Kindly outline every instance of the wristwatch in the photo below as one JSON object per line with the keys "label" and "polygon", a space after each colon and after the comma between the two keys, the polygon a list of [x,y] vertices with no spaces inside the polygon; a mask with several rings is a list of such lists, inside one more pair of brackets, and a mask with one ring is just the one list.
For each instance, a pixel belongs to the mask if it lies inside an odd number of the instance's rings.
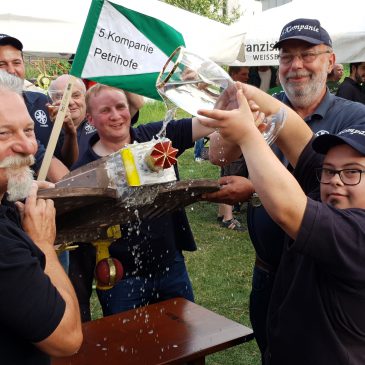
{"label": "wristwatch", "polygon": [[260,207],[262,204],[258,194],[255,191],[251,196],[249,200],[249,204],[250,203],[252,207]]}

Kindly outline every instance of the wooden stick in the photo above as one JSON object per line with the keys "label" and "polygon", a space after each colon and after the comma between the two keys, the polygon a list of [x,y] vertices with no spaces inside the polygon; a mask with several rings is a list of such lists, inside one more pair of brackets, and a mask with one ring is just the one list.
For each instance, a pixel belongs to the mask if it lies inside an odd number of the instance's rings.
{"label": "wooden stick", "polygon": [[53,127],[47,147],[41,167],[38,176],[37,180],[45,180],[48,172],[49,168],[55,149],[59,136],[63,123],[72,93],[73,86],[76,80],[74,76],[70,75],[68,83],[64,91],[60,106]]}

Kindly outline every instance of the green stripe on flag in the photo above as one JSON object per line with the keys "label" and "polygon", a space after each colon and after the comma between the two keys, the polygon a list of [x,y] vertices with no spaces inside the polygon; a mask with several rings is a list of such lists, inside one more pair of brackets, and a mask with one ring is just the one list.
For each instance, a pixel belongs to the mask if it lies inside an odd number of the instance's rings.
{"label": "green stripe on flag", "polygon": [[102,9],[104,4],[104,0],[92,0],[88,14],[82,34],[80,40],[75,57],[73,61],[71,71],[70,69],[70,74],[77,77],[81,77],[82,73],[94,35]]}
{"label": "green stripe on flag", "polygon": [[122,76],[111,76],[93,77],[92,80],[97,82],[103,84],[111,86],[136,93],[142,95],[155,99],[162,100],[156,89],[155,84],[159,73],[149,73],[147,74],[132,75]]}
{"label": "green stripe on flag", "polygon": [[[70,74],[81,78],[85,77],[94,81],[119,88],[155,99],[161,100],[156,88],[156,82],[158,75],[167,59],[178,46],[185,46],[183,35],[164,22],[147,15],[132,10],[118,4],[112,3],[106,0],[92,0],[89,11],[71,70]],[[145,73],[119,73],[111,62],[111,69],[105,70],[106,64],[105,60],[116,63],[115,59],[122,59],[121,55],[127,58],[129,54],[133,55],[132,51],[128,53],[127,45],[122,53],[118,51],[112,35],[113,24],[119,24],[115,28],[120,27],[119,33],[115,38],[128,40],[129,28],[138,31],[137,39],[146,39],[154,46],[156,55],[140,55],[137,61],[132,55],[130,59],[138,68],[138,62],[145,66]],[[121,15],[116,19],[116,15],[108,18],[111,8],[113,12]],[[108,49],[109,38],[114,44]],[[121,25],[128,23],[126,31]],[[101,39],[106,41],[100,46]],[[95,50],[99,50],[97,59]],[[133,71],[130,65],[129,71]],[[153,59],[147,57],[154,57]]]}
{"label": "green stripe on flag", "polygon": [[113,7],[121,13],[142,33],[155,45],[164,53],[169,57],[176,48],[180,46],[186,46],[182,34],[164,22],[155,18],[149,16],[110,2]]}

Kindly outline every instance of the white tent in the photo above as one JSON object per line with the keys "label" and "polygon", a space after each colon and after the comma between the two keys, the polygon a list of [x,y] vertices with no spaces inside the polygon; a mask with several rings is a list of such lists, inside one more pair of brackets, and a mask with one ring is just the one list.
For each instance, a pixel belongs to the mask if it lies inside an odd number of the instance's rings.
{"label": "white tent", "polygon": [[244,65],[252,66],[267,65],[278,65],[278,51],[272,49],[272,47],[278,40],[283,26],[289,22],[297,18],[311,18],[318,19],[323,27],[327,30],[332,39],[337,62],[345,63],[365,61],[365,14],[363,10],[363,0],[348,0],[342,3],[338,6],[331,0],[292,0],[294,1],[281,6],[267,10],[257,15],[249,17],[243,17],[236,23],[232,25],[232,28],[245,32],[245,53],[246,61]]}
{"label": "white tent", "polygon": [[[0,12],[0,33],[8,34],[21,40],[24,46],[25,54],[34,54],[55,57],[62,56],[66,57],[75,52],[82,32],[90,5],[91,0],[34,0],[30,1],[18,0],[2,1]],[[220,63],[230,63],[236,59],[242,46],[243,32],[201,16],[191,13],[156,0],[110,0],[113,2],[164,21],[178,31],[183,34],[187,48]]]}

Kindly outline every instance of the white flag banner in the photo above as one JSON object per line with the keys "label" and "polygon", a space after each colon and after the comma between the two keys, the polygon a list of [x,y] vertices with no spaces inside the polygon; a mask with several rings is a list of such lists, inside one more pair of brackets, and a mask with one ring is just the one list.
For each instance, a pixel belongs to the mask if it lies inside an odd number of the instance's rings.
{"label": "white flag banner", "polygon": [[[18,0],[2,1],[0,9],[0,22],[4,33],[20,39],[24,46],[24,56],[48,57],[53,58],[68,58],[76,52],[85,24],[92,0],[62,0],[62,5],[50,12],[50,6],[55,1],[43,0],[34,0],[30,1]],[[242,57],[244,29],[241,27],[234,29],[227,25],[157,0],[109,0],[114,3],[164,22],[183,35],[185,45],[189,50],[220,64],[230,64],[236,60],[243,61]],[[133,24],[137,29],[141,29],[138,24]],[[71,12],[70,9],[78,9]],[[115,22],[111,18],[111,23]]]}
{"label": "white flag banner", "polygon": [[158,75],[170,55],[177,47],[185,44],[183,35],[167,24],[157,19],[105,0],[93,0],[89,12],[70,73],[75,76],[92,80],[105,84],[113,86],[153,98],[159,99],[155,84]]}

